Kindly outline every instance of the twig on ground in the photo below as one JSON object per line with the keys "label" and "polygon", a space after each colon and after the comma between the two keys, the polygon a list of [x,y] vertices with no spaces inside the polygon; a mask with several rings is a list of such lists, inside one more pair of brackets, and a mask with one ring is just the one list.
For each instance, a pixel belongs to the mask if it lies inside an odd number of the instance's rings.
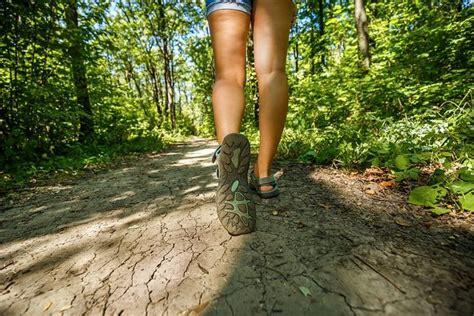
{"label": "twig on ground", "polygon": [[356,258],[367,266],[375,272],[381,276],[388,282],[393,285],[396,289],[400,291],[401,293],[406,294],[406,292],[399,286],[395,283],[389,278],[381,272],[379,271],[373,266],[357,255],[354,255],[355,259]]}

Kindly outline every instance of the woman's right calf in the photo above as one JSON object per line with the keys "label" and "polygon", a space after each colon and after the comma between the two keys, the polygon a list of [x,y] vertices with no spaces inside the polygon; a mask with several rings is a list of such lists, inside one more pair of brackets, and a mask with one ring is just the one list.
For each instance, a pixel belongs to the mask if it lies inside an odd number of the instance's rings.
{"label": "woman's right calf", "polygon": [[245,105],[244,91],[246,54],[246,47],[247,39],[250,23],[250,16],[242,12],[234,10],[220,10],[212,13],[208,17],[211,33],[212,44],[214,52],[216,75],[212,98],[217,136],[218,142],[221,143],[225,135],[239,132],[241,120],[243,116]]}
{"label": "woman's right calf", "polygon": [[243,85],[243,81],[237,81],[233,79],[221,78],[216,78],[213,89],[212,100],[218,142],[221,143],[225,135],[232,133],[240,133],[240,124],[244,113],[245,103]]}

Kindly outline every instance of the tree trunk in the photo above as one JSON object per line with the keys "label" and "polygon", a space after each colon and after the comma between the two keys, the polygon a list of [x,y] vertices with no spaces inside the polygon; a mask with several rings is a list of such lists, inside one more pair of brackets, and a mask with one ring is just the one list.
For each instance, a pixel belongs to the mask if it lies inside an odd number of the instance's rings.
{"label": "tree trunk", "polygon": [[176,126],[176,117],[174,101],[174,91],[172,73],[172,54],[170,46],[170,42],[167,36],[163,39],[163,53],[165,87],[165,91],[166,109],[170,110],[166,114],[170,117],[173,130]]}
{"label": "tree trunk", "polygon": [[[297,73],[299,70],[299,41],[300,40],[296,39],[295,44],[293,51],[295,62],[295,72]],[[298,26],[298,20],[296,20],[295,23],[295,33],[297,34],[299,33]]]}
{"label": "tree trunk", "polygon": [[325,51],[326,49],[323,37],[324,37],[325,33],[324,9],[324,5],[323,0],[318,0],[318,9],[319,27],[319,31],[321,50],[322,51],[321,56],[321,63],[324,67],[326,64],[326,58]]}
{"label": "tree trunk", "polygon": [[171,104],[170,103],[171,108],[171,112],[172,128],[175,129],[176,127],[176,111],[175,90],[175,80],[174,59],[174,55],[173,38],[171,38],[170,56],[169,60],[170,64],[169,69],[170,67],[170,92],[171,92],[170,96]]}
{"label": "tree trunk", "polygon": [[173,129],[176,127],[176,115],[174,97],[173,66],[173,54],[172,37],[168,31],[167,25],[166,12],[166,7],[168,4],[161,0],[157,2],[159,6],[158,11],[158,33],[161,38],[161,50],[163,57],[164,84],[165,92],[165,116],[170,118],[171,122],[171,125]]}
{"label": "tree trunk", "polygon": [[[153,65],[153,61],[147,61],[146,64],[146,68],[148,72],[150,80],[152,87],[152,92],[153,98],[157,112],[158,116],[158,122],[162,121],[162,109],[160,103],[161,98],[160,97],[160,91],[161,87],[159,87],[157,75],[155,66]],[[158,124],[159,127],[162,124]]]}
{"label": "tree trunk", "polygon": [[77,0],[69,0],[66,10],[66,20],[71,42],[69,49],[69,53],[72,65],[73,78],[76,91],[77,100],[80,112],[80,120],[79,141],[83,143],[90,139],[93,135],[94,131],[93,122],[93,118],[88,89],[88,84],[86,76],[86,72],[84,62],[84,58],[82,50],[82,39],[80,34],[80,30],[78,22],[77,4]]}
{"label": "tree trunk", "polygon": [[364,70],[368,71],[370,67],[370,58],[369,43],[368,24],[368,20],[365,9],[364,0],[355,0],[355,14],[356,26],[358,37],[358,42],[359,50],[362,56],[362,65]]}
{"label": "tree trunk", "polygon": [[259,127],[259,98],[258,83],[255,71],[254,45],[253,38],[253,29],[250,35],[250,39],[248,43],[247,50],[247,54],[249,62],[249,65],[251,69],[249,72],[249,79],[251,90],[252,101],[254,106],[253,108],[254,116],[254,123],[257,128]]}

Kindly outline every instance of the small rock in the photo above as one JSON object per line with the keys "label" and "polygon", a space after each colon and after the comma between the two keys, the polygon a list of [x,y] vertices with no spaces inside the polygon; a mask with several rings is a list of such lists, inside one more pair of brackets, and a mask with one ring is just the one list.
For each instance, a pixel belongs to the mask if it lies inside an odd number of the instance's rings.
{"label": "small rock", "polygon": [[398,226],[409,227],[413,225],[408,221],[402,218],[400,218],[395,220],[396,224],[400,225]]}
{"label": "small rock", "polygon": [[369,189],[365,191],[365,193],[371,195],[375,195],[376,192],[374,190],[370,189]]}

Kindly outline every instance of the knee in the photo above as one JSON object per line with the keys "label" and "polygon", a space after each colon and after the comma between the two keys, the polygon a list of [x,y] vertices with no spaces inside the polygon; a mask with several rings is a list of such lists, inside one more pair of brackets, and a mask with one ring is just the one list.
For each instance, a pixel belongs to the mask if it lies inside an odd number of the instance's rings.
{"label": "knee", "polygon": [[264,82],[269,80],[278,79],[276,80],[281,79],[286,80],[286,72],[284,67],[278,66],[267,65],[263,66],[256,65],[255,69],[258,81],[260,82]]}
{"label": "knee", "polygon": [[241,88],[243,89],[245,84],[245,70],[226,70],[228,71],[224,71],[216,72],[215,84],[222,84],[229,85]]}

